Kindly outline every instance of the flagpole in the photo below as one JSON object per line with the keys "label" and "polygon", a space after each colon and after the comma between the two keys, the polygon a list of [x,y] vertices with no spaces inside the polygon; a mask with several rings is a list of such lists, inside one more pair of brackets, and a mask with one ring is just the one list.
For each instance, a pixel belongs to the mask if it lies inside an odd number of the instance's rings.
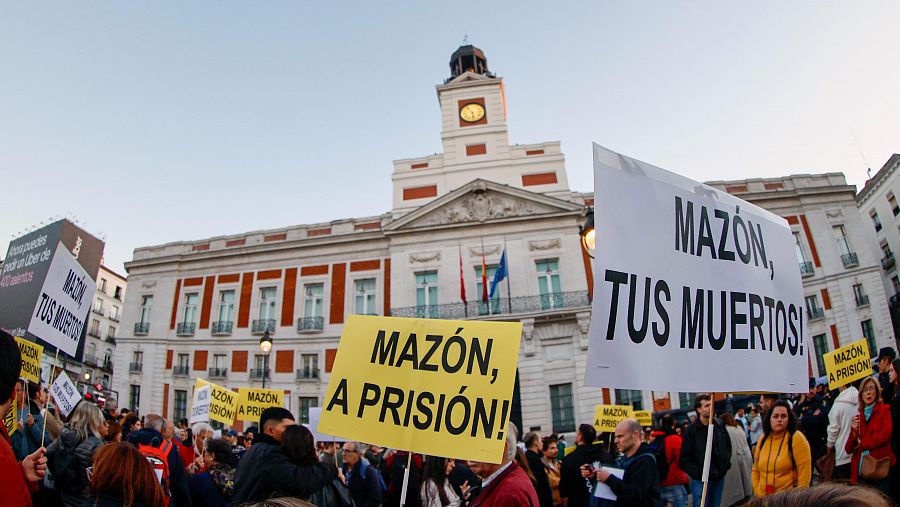
{"label": "flagpole", "polygon": [[508,297],[508,301],[509,313],[512,313],[511,299],[510,278],[509,257],[509,253],[506,242],[506,238],[504,235],[504,247],[506,276]]}
{"label": "flagpole", "polygon": [[462,243],[458,242],[459,258],[460,268],[461,298],[463,303],[464,309],[464,314],[466,319],[468,319],[468,313],[467,298],[462,296],[466,295],[465,294],[465,286],[464,277],[462,256],[461,251],[461,244]]}

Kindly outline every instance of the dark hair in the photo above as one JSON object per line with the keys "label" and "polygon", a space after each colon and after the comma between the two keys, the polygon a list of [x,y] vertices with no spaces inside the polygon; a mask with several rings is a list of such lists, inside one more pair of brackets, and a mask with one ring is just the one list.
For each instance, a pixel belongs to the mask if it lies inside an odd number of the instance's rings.
{"label": "dark hair", "polygon": [[291,412],[284,408],[280,407],[271,407],[264,410],[261,415],[259,428],[260,428],[264,431],[268,423],[272,422],[277,423],[285,419],[288,419],[292,421],[296,421]]}
{"label": "dark hair", "polygon": [[125,438],[131,433],[134,428],[135,424],[141,420],[137,415],[133,413],[127,414],[121,423],[122,427],[123,438]]}
{"label": "dark hair", "polygon": [[531,447],[534,443],[540,439],[539,433],[535,432],[530,432],[524,436],[524,443],[527,448]]}
{"label": "dark hair", "polygon": [[542,442],[542,451],[546,452],[549,448],[550,445],[556,443],[558,444],[558,439],[555,434],[544,438]]}
{"label": "dark hair", "polygon": [[36,415],[40,413],[40,409],[37,404],[35,400],[37,395],[40,391],[42,387],[41,381],[36,382],[38,383],[30,382],[27,383],[27,387],[29,403],[29,409],[30,413]]}
{"label": "dark hair", "polygon": [[19,377],[21,366],[21,353],[16,342],[11,335],[0,329],[0,404],[6,403],[14,393],[15,385]]}
{"label": "dark hair", "polygon": [[445,483],[447,482],[446,469],[447,458],[435,456],[426,456],[419,487],[422,504],[432,505],[432,492],[427,487],[429,481],[433,483],[437,492],[439,502],[441,506],[445,506],[449,505],[450,501],[445,489]]}
{"label": "dark hair", "polygon": [[116,442],[116,436],[122,433],[122,426],[118,423],[114,421],[107,421],[108,429],[107,436],[103,437],[105,442]]}
{"label": "dark hair", "polygon": [[208,439],[205,443],[205,451],[213,455],[216,463],[221,464],[227,464],[231,455],[231,447],[229,443],[223,439],[219,438],[220,439]]}
{"label": "dark hair", "polygon": [[727,412],[722,414],[721,414],[720,418],[725,425],[729,426],[738,427],[742,427],[735,417],[731,413]]}
{"label": "dark hair", "polygon": [[796,488],[751,500],[744,505],[748,507],[780,507],[809,506],[856,507],[888,507],[893,504],[879,491],[870,487],[833,483],[825,483],[806,488]]}
{"label": "dark hair", "polygon": [[121,500],[123,506],[128,507],[139,504],[149,507],[165,507],[165,497],[159,482],[149,461],[132,445],[127,443],[109,443],[98,448],[93,459],[93,472],[89,487],[91,495],[96,496],[104,495]]}
{"label": "dark hair", "polygon": [[703,400],[704,401],[711,401],[712,399],[710,395],[708,394],[700,394],[695,398],[694,405],[694,410],[698,410],[702,405]]}
{"label": "dark hair", "polygon": [[669,413],[662,416],[660,420],[660,427],[664,430],[668,428],[674,430],[675,424],[675,420],[674,416],[670,413]]}
{"label": "dark hair", "polygon": [[788,434],[788,450],[792,465],[792,469],[796,469],[796,464],[793,451],[793,434],[797,431],[798,423],[796,416],[787,401],[778,398],[769,408],[763,417],[762,424],[764,435],[758,444],[761,450],[772,431],[771,422],[771,416],[776,408],[783,407],[787,411],[788,417],[788,422],[786,430]]}
{"label": "dark hair", "polygon": [[529,464],[527,458],[522,450],[516,445],[516,453],[514,459],[516,463],[526,474],[530,480],[533,487],[537,488],[537,482],[532,469]]}
{"label": "dark hair", "polygon": [[319,461],[315,448],[313,435],[306,427],[298,425],[291,425],[285,429],[281,437],[281,446],[290,461],[297,465],[301,466],[313,464]]}
{"label": "dark hair", "polygon": [[587,424],[581,424],[578,429],[578,433],[582,434],[582,441],[587,445],[592,445],[596,438],[596,430],[593,425]]}

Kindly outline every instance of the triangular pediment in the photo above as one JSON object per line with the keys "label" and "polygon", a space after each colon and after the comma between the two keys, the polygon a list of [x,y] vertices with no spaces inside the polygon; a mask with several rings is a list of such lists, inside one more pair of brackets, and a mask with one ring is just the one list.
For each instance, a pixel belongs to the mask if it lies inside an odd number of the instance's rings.
{"label": "triangular pediment", "polygon": [[552,216],[582,213],[583,208],[578,204],[524,190],[480,179],[477,179],[395,220],[383,228],[384,233],[403,232],[416,229],[453,227],[501,221],[517,220],[542,216]]}
{"label": "triangular pediment", "polygon": [[495,81],[498,79],[492,76],[488,76],[469,71],[466,71],[450,80],[444,84],[447,85],[470,82],[477,81]]}

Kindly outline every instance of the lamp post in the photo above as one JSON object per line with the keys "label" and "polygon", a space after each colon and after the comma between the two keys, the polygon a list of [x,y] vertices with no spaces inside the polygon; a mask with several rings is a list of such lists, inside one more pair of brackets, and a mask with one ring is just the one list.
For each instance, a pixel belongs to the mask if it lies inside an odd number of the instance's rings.
{"label": "lamp post", "polygon": [[594,212],[592,207],[588,207],[585,216],[585,221],[584,225],[580,227],[580,234],[582,247],[589,257],[593,259],[595,250]]}
{"label": "lamp post", "polygon": [[265,354],[264,361],[264,367],[262,373],[262,388],[265,389],[266,375],[267,377],[268,371],[269,355],[271,351],[272,345],[272,341],[268,328],[260,339],[259,345],[260,351]]}

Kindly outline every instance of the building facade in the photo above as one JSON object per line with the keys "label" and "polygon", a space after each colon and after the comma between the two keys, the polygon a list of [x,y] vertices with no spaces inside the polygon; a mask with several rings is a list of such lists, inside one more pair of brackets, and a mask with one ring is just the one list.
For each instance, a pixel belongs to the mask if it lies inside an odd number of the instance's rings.
{"label": "building facade", "polygon": [[[114,370],[113,358],[115,357],[116,341],[122,319],[127,285],[126,278],[101,264],[97,278],[97,289],[87,321],[87,330],[80,378],[90,384],[102,384],[105,389],[112,388],[112,378]],[[116,393],[113,393],[113,398],[117,398]]]}

